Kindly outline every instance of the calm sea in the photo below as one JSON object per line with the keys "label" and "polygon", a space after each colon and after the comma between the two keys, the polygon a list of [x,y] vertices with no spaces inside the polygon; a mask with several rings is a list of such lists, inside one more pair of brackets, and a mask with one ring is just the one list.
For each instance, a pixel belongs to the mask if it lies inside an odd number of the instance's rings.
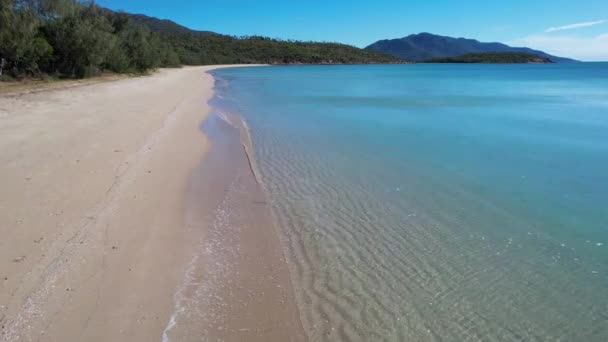
{"label": "calm sea", "polygon": [[541,65],[401,65],[379,66],[286,66],[216,70],[218,96],[212,101],[219,109],[240,114],[250,128],[257,166],[278,220],[304,327],[313,341],[608,341],[608,63]]}

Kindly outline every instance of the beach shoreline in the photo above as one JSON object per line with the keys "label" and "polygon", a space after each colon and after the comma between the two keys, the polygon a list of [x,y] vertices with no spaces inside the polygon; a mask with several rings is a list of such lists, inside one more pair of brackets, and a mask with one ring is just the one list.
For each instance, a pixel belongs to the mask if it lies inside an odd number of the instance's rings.
{"label": "beach shoreline", "polygon": [[[186,208],[188,226],[204,233],[196,245],[183,280],[176,294],[174,311],[163,333],[163,341],[196,341],[200,340],[237,341],[307,341],[301,322],[279,231],[267,194],[259,178],[249,130],[241,114],[224,111],[222,107],[212,103],[208,117],[202,123],[201,130],[211,143],[210,149],[205,158],[191,175]],[[210,197],[204,195],[210,193],[220,194]]]}
{"label": "beach shoreline", "polygon": [[[222,66],[162,70],[150,76],[90,84],[69,88],[0,97],[0,160],[3,165],[0,175],[4,189],[0,197],[0,305],[1,341],[41,340],[136,341],[161,340],[172,336],[169,328],[176,306],[176,291],[183,282],[193,252],[210,236],[191,209],[204,202],[208,209],[220,197],[191,189],[214,146],[213,140],[200,132],[199,127],[211,110],[207,102],[213,95],[213,77],[206,72]],[[247,219],[239,221],[245,228],[252,214],[252,208],[241,208]],[[240,203],[246,203],[259,194],[244,193]],[[275,313],[273,322],[279,327],[285,317]],[[295,318],[290,316],[287,326],[298,330]],[[261,334],[258,330],[239,331],[255,337]],[[248,323],[265,322],[267,316]],[[250,243],[247,252],[258,250]],[[173,326],[184,324],[178,317]],[[196,340],[201,336],[189,335],[189,339]],[[293,331],[275,329],[291,335]],[[264,222],[255,227],[266,228]]]}

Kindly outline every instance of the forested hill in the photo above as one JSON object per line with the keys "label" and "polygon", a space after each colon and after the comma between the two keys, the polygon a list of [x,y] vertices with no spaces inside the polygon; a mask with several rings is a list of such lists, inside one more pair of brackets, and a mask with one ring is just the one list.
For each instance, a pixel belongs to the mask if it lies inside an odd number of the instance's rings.
{"label": "forested hill", "polygon": [[252,63],[275,64],[344,64],[395,63],[399,60],[389,55],[374,53],[343,44],[329,43],[286,41],[256,36],[239,38],[221,35],[202,37],[191,35],[175,35],[168,40],[179,56],[182,64],[190,65],[211,64],[248,64]]}
{"label": "forested hill", "polygon": [[165,41],[169,42],[180,57],[181,63],[186,65],[258,63],[269,64],[314,64],[397,63],[399,59],[387,54],[370,51],[339,43],[331,43],[288,41],[259,36],[235,37],[208,31],[195,31],[169,20],[164,20],[140,14],[127,14],[133,24],[141,24],[160,35]]}
{"label": "forested hill", "polygon": [[416,61],[422,61],[431,58],[439,58],[460,56],[469,53],[502,52],[520,52],[533,54],[550,59],[555,62],[575,62],[574,60],[566,58],[554,56],[538,50],[534,50],[526,47],[513,47],[500,43],[486,43],[471,39],[442,36],[424,32],[396,39],[381,40],[369,45],[366,49],[390,54],[398,58]]}
{"label": "forested hill", "polygon": [[503,64],[532,63],[536,64],[543,63],[553,63],[550,59],[533,54],[521,52],[489,52],[487,53],[470,53],[455,57],[433,58],[425,60],[422,63],[484,63]]}
{"label": "forested hill", "polygon": [[9,79],[27,76],[89,77],[104,71],[123,72],[142,72],[159,67],[186,65],[248,63],[287,64],[398,63],[398,58],[385,54],[336,43],[286,41],[261,37],[233,37],[205,31],[194,31],[168,20],[162,20],[141,15],[118,13],[99,7],[92,3],[75,0],[0,0],[0,79]]}

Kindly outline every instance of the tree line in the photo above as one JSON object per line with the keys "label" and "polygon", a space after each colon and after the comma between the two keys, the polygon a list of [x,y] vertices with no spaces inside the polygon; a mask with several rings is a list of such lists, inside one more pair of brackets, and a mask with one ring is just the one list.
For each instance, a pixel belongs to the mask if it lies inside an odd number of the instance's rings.
{"label": "tree line", "polygon": [[487,63],[500,64],[523,63],[554,63],[548,58],[542,57],[531,53],[521,52],[481,52],[479,53],[470,53],[459,56],[449,57],[441,57],[424,60],[423,63]]}
{"label": "tree line", "polygon": [[210,32],[194,31],[169,21],[145,16],[111,11],[97,6],[93,1],[71,0],[0,0],[0,68],[4,78],[17,78],[49,75],[55,77],[79,78],[90,77],[105,71],[121,73],[143,73],[153,68],[189,65],[248,63],[286,64],[394,63],[398,61],[395,57],[342,44],[288,41],[263,37],[233,37]]}
{"label": "tree line", "polygon": [[394,63],[399,61],[394,57],[338,43],[289,41],[258,36],[236,37],[221,35],[210,35],[202,37],[194,35],[173,35],[170,41],[173,47],[180,57],[182,63],[188,65],[211,64],[246,64],[251,63],[274,64],[358,64],[381,63]]}
{"label": "tree line", "polygon": [[128,72],[144,72],[150,69],[162,66],[178,66],[181,62],[172,47],[157,34],[152,32],[145,26],[131,24],[127,14],[114,12],[103,9],[91,2],[83,2],[76,0],[0,0],[0,57],[4,76],[17,77],[47,75],[76,78],[90,77],[104,70],[121,73]]}

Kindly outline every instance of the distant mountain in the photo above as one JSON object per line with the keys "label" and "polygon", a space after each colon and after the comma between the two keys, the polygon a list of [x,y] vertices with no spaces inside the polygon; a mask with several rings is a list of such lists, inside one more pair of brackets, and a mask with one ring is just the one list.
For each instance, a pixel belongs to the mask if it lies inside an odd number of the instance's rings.
{"label": "distant mountain", "polygon": [[517,63],[518,64],[535,64],[552,63],[551,59],[533,54],[522,52],[484,52],[480,53],[470,53],[454,57],[441,57],[433,58],[422,61],[422,63],[484,63],[507,64]]}
{"label": "distant mountain", "polygon": [[499,43],[485,43],[472,39],[447,37],[428,33],[420,33],[411,35],[403,38],[378,41],[365,48],[369,50],[386,53],[405,60],[421,61],[432,58],[452,57],[459,56],[469,53],[490,52],[522,52],[529,53],[550,59],[554,62],[575,62],[575,60],[551,55],[544,52],[524,47],[511,47],[505,44]]}

